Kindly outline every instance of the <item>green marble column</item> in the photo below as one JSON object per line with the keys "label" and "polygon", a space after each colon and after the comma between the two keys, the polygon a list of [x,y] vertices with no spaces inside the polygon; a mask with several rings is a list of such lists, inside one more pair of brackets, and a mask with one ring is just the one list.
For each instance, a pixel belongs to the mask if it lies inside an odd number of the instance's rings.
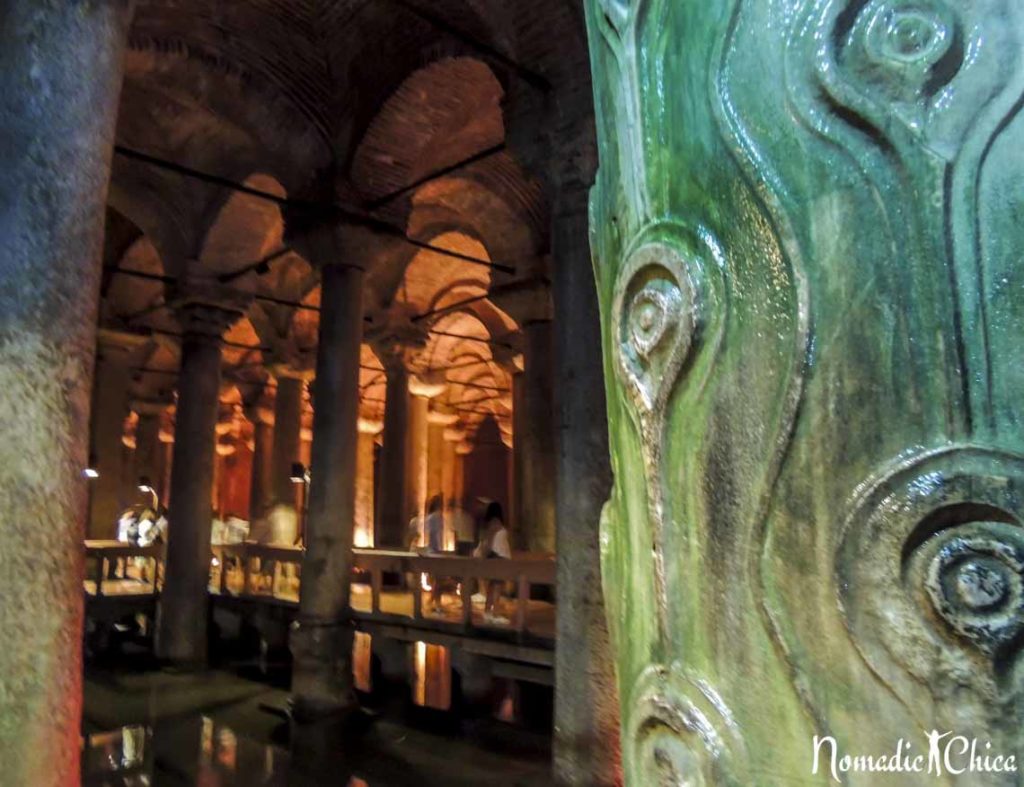
{"label": "green marble column", "polygon": [[[628,784],[829,784],[830,755],[892,755],[901,738],[928,762],[928,730],[977,738],[980,753],[1021,756],[1021,645],[1024,627],[1024,434],[1019,403],[1024,375],[1023,229],[1024,195],[1024,5],[1001,0],[719,0],[586,0],[601,168],[591,199],[592,246],[600,301],[614,486],[602,522],[602,574],[620,687],[624,767]],[[1017,784],[1017,773],[967,771],[956,777],[943,773],[839,773],[846,784]],[[973,767],[955,745],[951,767]],[[826,740],[813,774],[814,735]]]}

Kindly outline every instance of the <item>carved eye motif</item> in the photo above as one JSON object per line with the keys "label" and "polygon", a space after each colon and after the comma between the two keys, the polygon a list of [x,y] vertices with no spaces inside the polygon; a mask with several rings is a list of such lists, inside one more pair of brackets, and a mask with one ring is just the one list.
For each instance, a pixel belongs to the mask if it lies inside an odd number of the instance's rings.
{"label": "carved eye motif", "polygon": [[1013,642],[1024,626],[1024,539],[1017,527],[997,522],[975,522],[940,533],[929,550],[930,558],[926,575],[926,591],[936,612],[958,634],[989,656],[995,656],[1002,646]]}
{"label": "carved eye motif", "polygon": [[624,739],[624,753],[630,773],[654,777],[653,783],[675,787],[696,787],[707,784],[751,784],[745,777],[746,750],[735,722],[720,696],[703,680],[693,680],[683,675],[680,668],[652,665],[642,674],[634,691]]}
{"label": "carved eye motif", "polygon": [[629,309],[629,339],[633,349],[640,358],[646,361],[678,321],[681,310],[681,296],[679,290],[672,284],[663,279],[656,279],[647,284],[635,294]]}
{"label": "carved eye motif", "polygon": [[931,68],[946,54],[952,44],[954,32],[951,20],[931,3],[883,3],[875,8],[872,18],[868,21],[865,34],[865,45],[868,52],[875,60],[882,63],[911,64],[925,68]]}
{"label": "carved eye motif", "polygon": [[613,322],[619,370],[642,414],[650,415],[662,407],[691,347],[696,327],[694,291],[685,264],[677,251],[664,243],[651,243],[640,248],[626,261],[616,286]]}
{"label": "carved eye motif", "polygon": [[849,29],[836,31],[840,43],[837,55],[838,61],[855,80],[871,83],[872,88],[899,102],[914,103],[935,92],[953,78],[962,61],[955,13],[941,0],[873,0],[862,9]]}

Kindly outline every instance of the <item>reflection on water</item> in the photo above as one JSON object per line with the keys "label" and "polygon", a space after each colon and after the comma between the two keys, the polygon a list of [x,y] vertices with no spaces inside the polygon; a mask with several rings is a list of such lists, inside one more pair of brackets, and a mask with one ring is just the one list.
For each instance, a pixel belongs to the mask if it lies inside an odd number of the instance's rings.
{"label": "reflection on water", "polygon": [[451,706],[451,675],[450,652],[448,648],[417,641],[414,646],[413,698],[416,705],[447,711]]}
{"label": "reflection on water", "polygon": [[[202,715],[196,724],[189,720],[154,727],[127,726],[118,730],[88,735],[83,739],[82,773],[84,787],[157,787],[161,784],[192,784],[203,787],[246,787],[252,786],[273,787],[287,784],[289,755],[286,750],[247,739],[228,727]],[[366,780],[352,776],[345,787],[370,787]]]}
{"label": "reflection on water", "polygon": [[356,689],[368,693],[372,691],[372,638],[370,634],[356,630],[353,645],[353,670],[354,682]]}

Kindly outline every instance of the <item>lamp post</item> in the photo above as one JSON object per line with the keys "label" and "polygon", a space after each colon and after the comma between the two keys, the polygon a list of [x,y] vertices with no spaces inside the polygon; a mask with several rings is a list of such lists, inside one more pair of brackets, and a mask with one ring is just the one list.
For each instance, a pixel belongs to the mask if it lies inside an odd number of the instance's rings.
{"label": "lamp post", "polygon": [[152,508],[155,513],[158,513],[159,503],[159,497],[149,477],[145,475],[139,477],[138,486],[138,490],[144,494],[148,494],[152,496]]}

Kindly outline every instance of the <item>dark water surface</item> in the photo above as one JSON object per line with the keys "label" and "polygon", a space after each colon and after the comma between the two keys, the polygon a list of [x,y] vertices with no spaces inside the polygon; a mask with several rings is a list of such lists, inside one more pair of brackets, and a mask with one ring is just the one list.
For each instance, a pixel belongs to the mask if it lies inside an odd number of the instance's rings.
{"label": "dark water surface", "polygon": [[550,785],[548,737],[490,719],[456,723],[442,714],[396,719],[386,714],[375,717],[358,732],[331,733],[319,744],[308,738],[296,741],[284,713],[288,692],[226,672],[178,674],[156,671],[92,671],[86,676],[82,763],[83,785],[90,787],[192,787],[336,785],[340,787],[374,787],[414,785]]}

